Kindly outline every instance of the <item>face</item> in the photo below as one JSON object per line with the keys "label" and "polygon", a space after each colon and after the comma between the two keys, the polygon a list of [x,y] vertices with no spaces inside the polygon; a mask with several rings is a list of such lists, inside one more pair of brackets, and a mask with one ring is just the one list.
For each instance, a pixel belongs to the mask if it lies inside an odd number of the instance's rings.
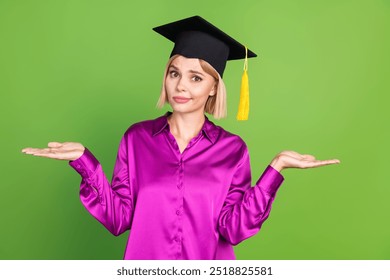
{"label": "face", "polygon": [[215,87],[216,83],[214,78],[203,70],[198,59],[186,58],[182,56],[179,56],[173,60],[169,68],[165,81],[165,88],[167,95],[169,104],[172,106],[173,111],[183,113],[197,113],[204,114],[204,109],[207,99],[211,96],[215,95],[216,91]]}

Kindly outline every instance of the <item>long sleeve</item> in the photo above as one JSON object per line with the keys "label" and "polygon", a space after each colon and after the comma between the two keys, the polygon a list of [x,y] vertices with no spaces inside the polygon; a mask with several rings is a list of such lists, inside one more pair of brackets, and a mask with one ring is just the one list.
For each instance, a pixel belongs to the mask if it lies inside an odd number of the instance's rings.
{"label": "long sleeve", "polygon": [[251,175],[249,155],[246,147],[244,155],[234,174],[231,185],[226,198],[218,220],[218,228],[221,235],[231,244],[235,245],[257,233],[260,229],[263,222],[268,218],[271,208],[272,203],[274,200],[276,192],[284,179],[282,175],[270,166],[268,166],[259,179],[254,187],[251,187]]}
{"label": "long sleeve", "polygon": [[87,210],[114,235],[119,235],[130,228],[133,209],[132,204],[132,195],[130,190],[128,168],[127,148],[125,136],[120,143],[115,165],[111,185],[105,175],[99,162],[87,148],[79,159],[68,162],[81,176],[82,180],[80,186],[80,200]]}

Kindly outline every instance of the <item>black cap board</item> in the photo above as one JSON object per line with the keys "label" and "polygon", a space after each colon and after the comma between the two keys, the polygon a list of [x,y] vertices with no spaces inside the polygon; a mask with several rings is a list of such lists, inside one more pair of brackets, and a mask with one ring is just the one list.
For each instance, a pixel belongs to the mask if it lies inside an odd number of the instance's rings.
{"label": "black cap board", "polygon": [[[153,28],[153,30],[175,43],[171,56],[178,54],[182,55],[188,58],[197,58],[205,60],[215,68],[222,78],[222,76],[226,65],[226,61],[229,60],[244,59],[246,56],[246,47],[201,17],[199,16],[194,16]],[[248,49],[247,52],[247,58],[256,57],[257,55]]]}

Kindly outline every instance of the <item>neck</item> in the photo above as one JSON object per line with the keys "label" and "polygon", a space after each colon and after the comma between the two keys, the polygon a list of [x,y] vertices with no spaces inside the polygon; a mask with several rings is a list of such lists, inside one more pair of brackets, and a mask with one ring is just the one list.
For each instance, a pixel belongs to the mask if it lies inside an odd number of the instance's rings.
{"label": "neck", "polygon": [[198,135],[203,126],[205,119],[204,113],[198,114],[181,114],[174,111],[168,118],[168,122],[170,126],[170,132],[176,137],[185,140],[189,140]]}

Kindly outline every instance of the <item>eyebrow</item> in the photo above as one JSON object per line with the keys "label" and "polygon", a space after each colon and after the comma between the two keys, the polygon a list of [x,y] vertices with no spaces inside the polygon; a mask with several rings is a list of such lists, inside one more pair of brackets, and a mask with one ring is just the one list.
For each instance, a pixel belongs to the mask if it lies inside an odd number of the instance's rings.
{"label": "eyebrow", "polygon": [[[195,74],[198,74],[204,76],[204,74],[198,71],[194,70],[189,70],[188,72]],[[173,68],[175,70],[179,70],[179,68],[172,64],[168,67],[171,68]]]}

